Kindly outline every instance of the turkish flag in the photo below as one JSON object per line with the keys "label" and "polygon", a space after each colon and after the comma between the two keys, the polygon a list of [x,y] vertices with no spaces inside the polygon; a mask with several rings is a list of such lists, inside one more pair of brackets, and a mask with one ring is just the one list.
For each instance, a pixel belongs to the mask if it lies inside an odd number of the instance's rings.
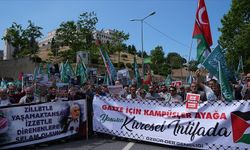
{"label": "turkish flag", "polygon": [[202,35],[204,36],[206,41],[209,47],[210,46],[212,45],[212,38],[210,29],[210,25],[208,16],[206,6],[204,0],[199,0],[198,5],[197,11],[196,12],[196,16],[194,28],[193,33],[193,38],[197,35]]}

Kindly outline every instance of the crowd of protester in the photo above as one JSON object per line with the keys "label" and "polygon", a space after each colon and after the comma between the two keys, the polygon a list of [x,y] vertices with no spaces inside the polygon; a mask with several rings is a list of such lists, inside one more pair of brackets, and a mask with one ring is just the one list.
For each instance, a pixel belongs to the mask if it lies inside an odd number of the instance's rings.
{"label": "crowd of protester", "polygon": [[[216,79],[212,79],[207,82],[202,82],[200,79],[200,75],[199,71],[196,75],[196,80],[189,85],[181,86],[177,87],[163,84],[164,82],[152,82],[145,90],[144,86],[139,87],[134,81],[131,85],[123,85],[122,84],[119,80],[115,81],[115,85],[121,85],[123,86],[123,91],[121,95],[113,97],[116,98],[125,98],[128,100],[134,99],[135,100],[156,100],[170,102],[184,102],[186,98],[186,93],[200,94],[200,102],[209,101],[225,101],[221,91],[220,85]],[[65,93],[59,93],[58,88],[55,84],[49,87],[42,97],[35,94],[36,86],[35,82],[34,84],[23,89],[13,84],[9,85],[5,88],[0,89],[0,106],[13,105],[34,103],[45,102],[54,102],[62,100],[73,100],[84,99],[93,100],[94,95],[107,96],[113,96],[109,91],[108,86],[103,84],[99,85],[89,83],[91,82],[86,82],[83,86],[75,85],[71,85]],[[241,79],[237,83],[231,84],[235,100],[250,99],[250,72],[246,75],[242,75]],[[64,99],[61,98],[64,97]]]}

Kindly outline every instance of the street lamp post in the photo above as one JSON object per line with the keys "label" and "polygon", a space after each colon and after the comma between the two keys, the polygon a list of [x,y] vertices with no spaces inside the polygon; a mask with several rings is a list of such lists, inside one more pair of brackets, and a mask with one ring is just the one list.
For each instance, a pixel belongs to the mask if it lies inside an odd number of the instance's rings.
{"label": "street lamp post", "polygon": [[147,18],[155,14],[157,12],[153,12],[151,13],[145,17],[141,19],[133,19],[129,21],[140,21],[141,23],[141,45],[142,51],[141,55],[142,59],[142,66],[143,80],[144,78],[144,59],[143,52],[144,54],[143,41],[143,21]]}

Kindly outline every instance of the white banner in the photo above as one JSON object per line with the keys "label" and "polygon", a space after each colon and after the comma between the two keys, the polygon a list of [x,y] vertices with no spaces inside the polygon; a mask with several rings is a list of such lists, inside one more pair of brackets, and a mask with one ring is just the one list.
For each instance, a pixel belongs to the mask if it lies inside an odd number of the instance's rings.
{"label": "white banner", "polygon": [[80,135],[85,134],[82,132],[86,132],[87,112],[86,104],[86,100],[77,100],[75,101],[71,101],[53,102],[40,104],[20,106],[15,106],[0,108],[0,149],[12,148],[22,146],[39,143],[52,140],[61,138],[79,133]]}
{"label": "white banner", "polygon": [[198,107],[198,112],[188,112],[185,107],[185,104],[181,103],[169,103],[161,101],[153,101],[149,100],[143,101],[136,101],[124,99],[113,99],[109,97],[94,97],[93,106],[94,112],[93,123],[94,131],[140,140],[169,145],[200,149],[246,149],[250,147],[250,136],[249,132],[247,134],[247,129],[249,131],[250,125],[248,121],[250,120],[250,101],[216,102],[208,102],[200,103]]}

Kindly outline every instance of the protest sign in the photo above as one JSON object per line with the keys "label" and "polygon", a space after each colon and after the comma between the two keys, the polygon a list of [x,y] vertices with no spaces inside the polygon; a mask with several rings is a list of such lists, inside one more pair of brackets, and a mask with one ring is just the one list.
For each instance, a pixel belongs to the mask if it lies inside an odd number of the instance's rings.
{"label": "protest sign", "polygon": [[186,100],[186,108],[189,112],[190,110],[193,111],[198,111],[198,106],[200,99],[200,95],[199,94],[187,93]]}
{"label": "protest sign", "polygon": [[0,108],[0,149],[13,148],[28,145],[44,142],[61,138],[77,134],[81,134],[86,133],[87,112],[86,107],[86,100],[78,100],[76,101],[58,102],[54,103],[54,102],[40,104],[19,106],[12,106],[8,107]]}

